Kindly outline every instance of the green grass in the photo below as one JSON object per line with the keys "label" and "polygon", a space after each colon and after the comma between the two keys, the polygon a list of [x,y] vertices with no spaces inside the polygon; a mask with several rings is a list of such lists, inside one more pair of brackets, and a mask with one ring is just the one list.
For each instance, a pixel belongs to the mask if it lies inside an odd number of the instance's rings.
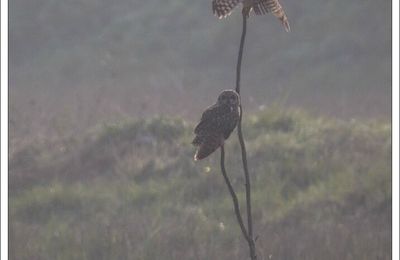
{"label": "green grass", "polygon": [[[195,163],[192,159],[194,148],[190,145],[193,125],[178,119],[157,117],[152,119],[131,121],[97,127],[83,136],[48,142],[38,140],[16,150],[10,157],[10,259],[247,259],[247,249],[233,214],[232,203],[219,170],[219,152],[214,153],[209,159]],[[261,259],[306,259],[390,259],[391,239],[391,129],[389,123],[373,121],[342,121],[325,118],[313,118],[300,111],[283,111],[275,107],[246,117],[243,125],[248,149],[253,192],[254,221],[258,253]],[[232,135],[227,144],[227,169],[244,209],[244,184],[236,135]]]}

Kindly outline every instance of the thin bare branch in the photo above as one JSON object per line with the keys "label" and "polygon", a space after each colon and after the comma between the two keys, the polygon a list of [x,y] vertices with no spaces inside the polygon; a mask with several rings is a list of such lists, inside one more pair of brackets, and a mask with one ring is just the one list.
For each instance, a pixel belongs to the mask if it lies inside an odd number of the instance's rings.
{"label": "thin bare branch", "polygon": [[[247,240],[249,244],[251,260],[257,259],[256,252],[255,243],[253,233],[253,222],[251,207],[251,190],[250,179],[247,160],[247,155],[242,129],[242,124],[243,108],[241,103],[240,105],[240,117],[237,129],[238,129],[238,137],[241,149],[243,167],[244,171],[245,178],[246,200],[247,209],[248,233],[248,238]],[[242,32],[238,56],[236,76],[236,91],[240,96],[240,85],[241,67],[244,45],[246,33],[247,21],[247,15],[244,9],[242,11],[243,24],[242,22]]]}
{"label": "thin bare branch", "polygon": [[243,235],[248,243],[251,243],[248,241],[250,241],[248,236],[247,231],[243,222],[236,193],[235,192],[227,175],[225,167],[225,157],[224,146],[222,145],[220,149],[221,151],[221,158],[220,163],[222,174],[227,185],[229,191],[231,195],[233,201],[235,214]]}

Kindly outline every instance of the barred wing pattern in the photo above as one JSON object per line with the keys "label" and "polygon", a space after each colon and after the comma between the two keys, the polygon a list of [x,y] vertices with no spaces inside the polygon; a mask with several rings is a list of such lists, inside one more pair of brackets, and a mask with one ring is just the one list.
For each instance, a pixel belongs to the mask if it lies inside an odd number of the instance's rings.
{"label": "barred wing pattern", "polygon": [[285,28],[288,33],[290,31],[290,27],[288,19],[283,9],[278,0],[213,0],[212,5],[213,12],[219,19],[224,18],[229,15],[230,15],[233,10],[239,3],[243,3],[243,13],[244,11],[248,17],[250,12],[253,8],[255,15],[263,15],[267,13],[271,13],[279,19]]}
{"label": "barred wing pattern", "polygon": [[239,0],[213,0],[212,5],[212,9],[214,14],[219,18],[224,18],[231,14],[231,13],[236,6],[242,1]]}

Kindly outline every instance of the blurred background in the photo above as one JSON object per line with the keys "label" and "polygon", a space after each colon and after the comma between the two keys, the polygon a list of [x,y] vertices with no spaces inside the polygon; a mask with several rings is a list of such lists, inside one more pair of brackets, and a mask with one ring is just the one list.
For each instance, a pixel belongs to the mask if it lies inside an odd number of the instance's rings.
{"label": "blurred background", "polygon": [[[246,259],[247,249],[233,214],[232,204],[219,170],[217,153],[198,163],[191,161],[195,149],[190,145],[193,127],[205,108],[215,102],[222,89],[234,88],[237,53],[241,29],[240,7],[226,19],[218,20],[211,12],[211,0],[191,1],[165,0],[130,1],[126,0],[14,0],[9,3],[9,82],[10,171],[9,175],[10,211],[10,259]],[[277,19],[270,15],[249,18],[242,70],[242,100],[245,110],[244,132],[248,147],[253,186],[254,212],[259,259],[391,259],[391,1],[355,0],[349,1],[281,0],[293,31],[287,34]],[[233,134],[228,143],[227,167],[244,209],[243,177],[236,138]]]}

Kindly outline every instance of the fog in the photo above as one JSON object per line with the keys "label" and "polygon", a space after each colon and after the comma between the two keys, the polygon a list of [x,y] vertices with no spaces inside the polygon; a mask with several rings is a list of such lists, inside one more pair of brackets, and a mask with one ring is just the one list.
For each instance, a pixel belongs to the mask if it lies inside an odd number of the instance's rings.
{"label": "fog", "polygon": [[[219,167],[219,150],[199,162],[193,162],[193,129],[205,108],[214,103],[222,89],[234,88],[237,54],[242,25],[240,7],[228,17],[220,20],[212,15],[211,0],[192,1],[170,0],[11,0],[9,5],[9,259],[144,259],[179,259],[214,260],[248,259],[248,249],[233,213],[233,206]],[[354,260],[387,260],[391,259],[391,56],[391,2],[387,0],[314,1],[280,0],[293,30],[289,34],[272,14],[249,17],[242,68],[241,101],[244,108],[243,124],[252,188],[254,230],[258,259]],[[239,144],[235,131],[225,143],[226,168],[244,214],[245,194]]]}
{"label": "fog", "polygon": [[[30,133],[49,131],[57,118],[67,118],[66,127],[73,131],[81,131],[107,120],[119,119],[123,117],[144,117],[157,114],[181,116],[186,119],[197,120],[202,109],[215,101],[217,95],[221,90],[234,87],[236,62],[241,26],[240,8],[227,18],[220,20],[213,16],[210,1],[164,1],[150,0],[145,2],[126,0],[111,1],[97,0],[78,1],[24,0],[10,1],[10,102],[13,133],[23,134],[23,129],[28,127]],[[282,2],[291,23],[292,32],[286,33],[276,18],[271,15],[249,18],[242,74],[242,98],[244,106],[253,111],[262,106],[276,105],[304,109],[313,113],[343,118],[389,118],[390,112],[391,68],[391,1],[322,1],[308,0],[302,1],[286,0]]]}

